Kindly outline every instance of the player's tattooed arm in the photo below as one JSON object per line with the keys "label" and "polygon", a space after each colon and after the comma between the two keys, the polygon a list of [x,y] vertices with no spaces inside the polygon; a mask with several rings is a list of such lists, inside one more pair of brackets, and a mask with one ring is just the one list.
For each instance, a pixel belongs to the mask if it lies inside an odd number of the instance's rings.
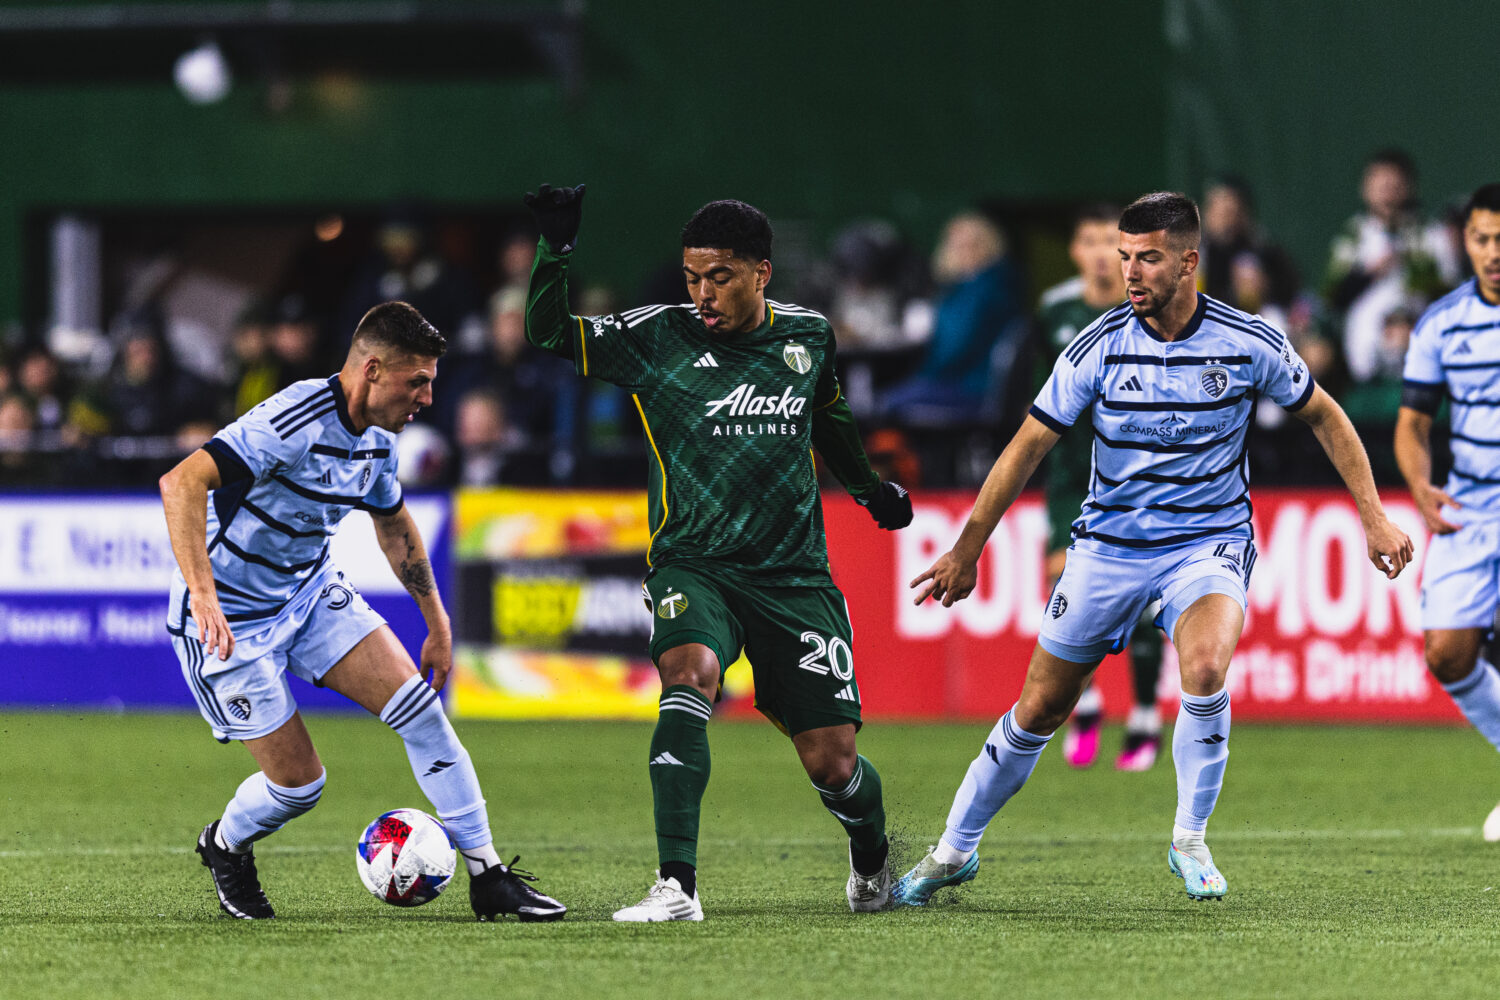
{"label": "player's tattooed arm", "polygon": [[435,617],[445,619],[433,570],[418,528],[409,511],[404,506],[391,516],[373,516],[378,542],[394,574],[421,607],[430,624]]}
{"label": "player's tattooed arm", "polygon": [[430,562],[425,556],[419,538],[414,543],[412,532],[403,532],[403,542],[407,554],[402,557],[397,574],[404,587],[415,597],[423,597],[433,594],[436,590],[436,584]]}

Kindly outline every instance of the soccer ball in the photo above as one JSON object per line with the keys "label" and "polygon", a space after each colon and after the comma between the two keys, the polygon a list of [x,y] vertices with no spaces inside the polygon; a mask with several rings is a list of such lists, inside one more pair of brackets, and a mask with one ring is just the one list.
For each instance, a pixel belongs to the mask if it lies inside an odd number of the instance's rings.
{"label": "soccer ball", "polygon": [[383,814],[366,828],[358,843],[356,857],[358,872],[363,883],[376,898],[393,905],[406,907],[419,906],[437,897],[451,880],[456,868],[456,851],[447,830],[439,820],[419,810],[402,808]]}

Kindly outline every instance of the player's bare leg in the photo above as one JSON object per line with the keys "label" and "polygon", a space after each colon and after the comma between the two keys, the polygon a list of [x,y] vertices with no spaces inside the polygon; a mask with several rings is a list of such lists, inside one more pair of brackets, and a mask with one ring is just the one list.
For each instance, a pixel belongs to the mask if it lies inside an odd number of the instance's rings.
{"label": "player's bare leg", "polygon": [[1080,663],[1061,659],[1038,644],[1034,649],[1019,699],[993,728],[978,756],[970,765],[954,799],[942,839],[920,863],[898,881],[891,895],[898,904],[922,906],[937,889],[960,884],[975,877],[979,864],[976,848],[989,822],[1029,778],[1053,733],[1065,723],[1099,662]]}
{"label": "player's bare leg", "polygon": [[[1433,629],[1424,632],[1424,652],[1428,670],[1453,699],[1470,723],[1495,746],[1500,750],[1500,677],[1483,655],[1484,631],[1478,628],[1468,629]],[[1482,835],[1486,841],[1500,841],[1500,804],[1487,817],[1482,827]]]}
{"label": "player's bare leg", "polygon": [[806,772],[825,806],[844,828],[849,837],[850,874],[845,893],[852,911],[872,912],[884,909],[889,900],[891,882],[888,861],[888,849],[880,776],[872,763],[857,753],[854,724],[850,723],[812,729],[793,735],[792,741]]}
{"label": "player's bare leg", "polygon": [[656,880],[644,900],[615,912],[612,919],[622,922],[700,921],[704,917],[696,886],[696,853],[701,802],[710,775],[710,756],[706,728],[722,674],[719,658],[705,643],[687,643],[662,651],[657,663],[662,685],[659,716],[648,754],[659,862]]}
{"label": "player's bare leg", "polygon": [[437,692],[419,675],[408,653],[388,626],[382,625],[364,638],[324,675],[323,683],[376,715],[402,737],[416,780],[452,836],[470,874],[470,902],[479,920],[489,920],[500,914],[514,914],[524,921],[559,920],[567,911],[563,905],[527,885],[535,878],[514,866],[518,858],[504,864],[493,846],[484,799],[471,759],[448,721]]}
{"label": "player's bare leg", "polygon": [[260,769],[242,782],[221,818],[203,828],[195,850],[211,873],[223,912],[240,919],[266,919],[275,915],[260,885],[252,844],[275,831],[290,820],[310,810],[320,798],[326,775],[299,712],[295,714],[271,734],[242,741]]}
{"label": "player's bare leg", "polygon": [[1178,804],[1168,856],[1171,871],[1183,879],[1189,897],[1196,900],[1220,899],[1228,889],[1204,841],[1205,828],[1221,790],[1227,761],[1230,730],[1230,698],[1224,686],[1228,667],[1244,624],[1244,613],[1236,599],[1212,592],[1198,599],[1178,618],[1174,637],[1181,673],[1182,700],[1173,740],[1173,756],[1177,772]]}

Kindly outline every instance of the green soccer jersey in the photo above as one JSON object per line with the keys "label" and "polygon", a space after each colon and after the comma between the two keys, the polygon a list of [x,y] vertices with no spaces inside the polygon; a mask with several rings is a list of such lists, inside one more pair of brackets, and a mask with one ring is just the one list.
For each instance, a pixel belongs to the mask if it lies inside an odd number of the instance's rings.
{"label": "green soccer jersey", "polygon": [[[1079,514],[1082,501],[1089,494],[1092,471],[1092,441],[1076,430],[1066,435],[1050,453],[1046,481],[1046,498],[1050,529],[1049,550],[1065,548],[1069,541],[1069,527]],[[1083,298],[1084,280],[1076,276],[1045,291],[1041,297],[1037,317],[1039,339],[1037,390],[1045,382],[1061,353],[1075,337],[1107,310],[1088,305]],[[1074,428],[1092,428],[1088,411],[1073,424]]]}
{"label": "green soccer jersey", "polygon": [[648,444],[650,541],[647,558],[652,569],[676,562],[707,560],[771,586],[816,584],[829,579],[824,526],[811,448],[815,446],[832,472],[858,498],[878,487],[834,373],[834,335],[826,318],[811,310],[768,300],[765,321],[749,333],[711,335],[691,305],[653,305],[604,316],[570,316],[566,283],[568,259],[541,242],[534,265],[527,306],[527,335],[533,344],[570,358],[579,372],[628,389],[643,423]]}

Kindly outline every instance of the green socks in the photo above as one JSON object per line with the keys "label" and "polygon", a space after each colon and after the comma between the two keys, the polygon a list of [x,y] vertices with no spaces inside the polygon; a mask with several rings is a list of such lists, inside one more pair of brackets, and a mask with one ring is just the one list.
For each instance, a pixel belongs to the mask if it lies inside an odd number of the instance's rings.
{"label": "green socks", "polygon": [[[857,759],[857,766],[850,781],[842,789],[829,789],[813,783],[827,809],[844,827],[849,837],[857,869],[868,875],[859,865],[861,859],[883,858],[885,847],[885,820],[880,777],[873,764],[861,755]],[[873,868],[878,871],[880,864],[876,863]]]}
{"label": "green socks", "polygon": [[653,791],[654,813],[659,859],[662,863],[679,862],[695,866],[701,802],[710,775],[710,755],[706,726],[712,712],[711,704],[699,691],[685,684],[664,688],[660,701],[659,718],[651,743],[649,768]]}

